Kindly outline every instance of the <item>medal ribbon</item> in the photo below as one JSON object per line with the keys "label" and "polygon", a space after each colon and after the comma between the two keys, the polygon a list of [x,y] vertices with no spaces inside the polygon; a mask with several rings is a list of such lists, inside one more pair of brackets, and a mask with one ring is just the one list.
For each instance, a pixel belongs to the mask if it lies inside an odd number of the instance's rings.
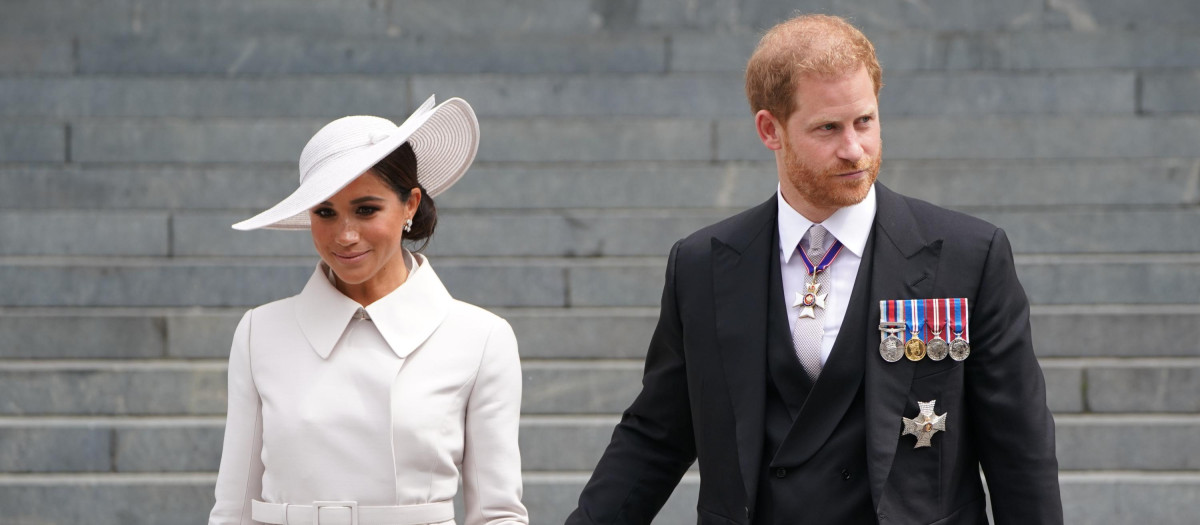
{"label": "medal ribbon", "polygon": [[840,241],[835,240],[835,242],[818,265],[814,266],[807,256],[804,250],[799,250],[801,256],[809,275],[813,276],[814,282],[816,277],[816,273],[825,271],[833,261],[840,253],[843,247]]}
{"label": "medal ribbon", "polygon": [[[926,306],[927,312],[932,312],[932,324],[928,325],[930,334],[938,335],[939,337],[942,331],[942,327],[940,311],[941,309],[939,304],[941,301],[937,299],[926,300]],[[930,319],[926,318],[928,322]],[[932,335],[928,338],[931,339]]]}
{"label": "medal ribbon", "polygon": [[906,318],[907,316],[906,327],[912,338],[921,338],[922,322],[925,313],[924,310],[924,300],[911,300],[905,302]]}
{"label": "medal ribbon", "polygon": [[954,308],[954,315],[953,320],[955,336],[969,341],[965,328],[967,325],[967,298],[953,298]]}

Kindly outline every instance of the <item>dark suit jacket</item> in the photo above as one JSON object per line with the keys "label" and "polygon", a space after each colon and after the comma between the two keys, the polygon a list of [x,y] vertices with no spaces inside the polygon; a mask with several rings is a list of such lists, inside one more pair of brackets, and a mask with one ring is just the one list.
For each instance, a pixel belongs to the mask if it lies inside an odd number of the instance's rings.
{"label": "dark suit jacket", "polygon": [[[846,316],[825,371],[855,362],[863,372],[844,381],[822,378],[812,389],[799,415],[808,423],[788,448],[791,464],[801,464],[815,455],[854,400],[861,383],[865,407],[866,457],[871,498],[881,523],[920,524],[986,523],[979,467],[986,475],[996,524],[1062,523],[1052,416],[1046,405],[1044,377],[1033,352],[1028,319],[1028,301],[1016,276],[1010,245],[1003,231],[986,222],[899,195],[876,183],[877,207],[875,222]],[[777,234],[777,198],[773,196],[763,204],[697,232],[676,243],[669,255],[659,321],[647,354],[642,391],[623,416],[567,524],[649,524],[691,464],[698,458],[701,482],[697,509],[700,524],[750,524],[762,469],[770,263]],[[879,355],[879,300],[966,297],[970,302],[971,355],[966,361],[885,362]],[[937,400],[936,413],[948,413],[947,431],[936,434],[931,448],[914,449],[914,437],[901,437],[902,417],[916,417],[918,401]],[[833,484],[827,494],[803,495],[816,501],[839,497]]]}

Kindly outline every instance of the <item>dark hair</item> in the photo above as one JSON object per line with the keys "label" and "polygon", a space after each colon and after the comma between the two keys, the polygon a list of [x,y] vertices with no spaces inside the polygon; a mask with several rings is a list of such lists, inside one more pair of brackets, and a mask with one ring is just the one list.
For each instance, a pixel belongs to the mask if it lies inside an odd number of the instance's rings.
{"label": "dark hair", "polygon": [[428,244],[437,224],[437,210],[433,199],[419,183],[417,177],[417,159],[410,143],[406,142],[373,166],[371,170],[394,190],[402,202],[408,202],[413,188],[421,188],[422,197],[414,217],[411,231],[404,233],[403,238],[415,244],[416,241],[424,241],[415,251],[423,250]]}

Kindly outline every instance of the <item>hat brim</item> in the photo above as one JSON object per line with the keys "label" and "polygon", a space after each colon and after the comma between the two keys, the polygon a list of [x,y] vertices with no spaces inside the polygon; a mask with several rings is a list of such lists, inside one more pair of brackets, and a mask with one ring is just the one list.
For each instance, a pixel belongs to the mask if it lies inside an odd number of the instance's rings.
{"label": "hat brim", "polygon": [[432,108],[435,99],[431,98],[383,140],[357,150],[352,154],[328,161],[317,168],[321,174],[308,176],[293,193],[266,211],[233,225],[234,229],[246,231],[257,229],[301,230],[310,228],[309,209],[327,200],[367,171],[405,142],[411,143],[417,162],[418,182],[429,196],[437,196],[458,181],[472,164],[478,150],[479,138],[478,120],[471,106],[462,98],[451,98]]}

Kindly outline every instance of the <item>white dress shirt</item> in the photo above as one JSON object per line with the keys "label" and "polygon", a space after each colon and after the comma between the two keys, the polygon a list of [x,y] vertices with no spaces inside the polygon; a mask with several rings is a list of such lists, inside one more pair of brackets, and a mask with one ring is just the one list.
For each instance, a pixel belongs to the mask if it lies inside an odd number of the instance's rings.
{"label": "white dress shirt", "polygon": [[251,524],[251,500],[307,506],[318,500],[350,500],[366,506],[406,506],[451,501],[462,480],[467,525],[528,524],[523,504],[518,435],[522,379],[515,337],[508,323],[495,315],[451,297],[424,256],[404,253],[412,271],[404,284],[364,309],[336,289],[320,264],[300,294],[247,311],[236,331],[229,364],[229,397],[225,439],[210,524]]}
{"label": "white dress shirt", "polygon": [[[822,365],[826,363],[843,322],[867,240],[872,227],[876,210],[875,188],[873,184],[866,197],[857,204],[839,209],[821,224],[829,233],[825,240],[825,250],[829,249],[836,241],[841,241],[844,248],[827,270],[830,280],[826,301],[820,357]],[[778,208],[778,229],[780,240],[780,264],[784,298],[789,314],[789,330],[793,332],[802,307],[793,305],[796,293],[805,291],[805,284],[810,278],[806,267],[798,251],[801,241],[813,223],[790,206],[783,197],[781,191],[777,190]],[[821,261],[811,261],[815,265]]]}

